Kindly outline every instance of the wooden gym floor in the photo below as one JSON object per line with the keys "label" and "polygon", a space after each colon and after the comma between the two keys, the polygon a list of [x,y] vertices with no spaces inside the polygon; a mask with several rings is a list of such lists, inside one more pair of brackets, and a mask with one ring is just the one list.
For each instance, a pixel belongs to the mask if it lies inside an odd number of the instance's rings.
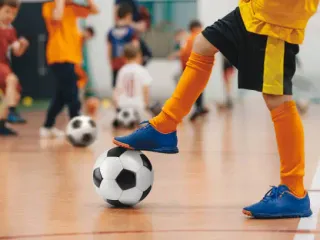
{"label": "wooden gym floor", "polygon": [[[306,136],[306,175],[305,182],[310,192],[314,212],[314,216],[308,219],[270,220],[254,220],[246,218],[241,212],[243,206],[253,203],[261,199],[271,185],[279,184],[279,163],[272,124],[268,113],[260,97],[252,96],[237,104],[233,112],[216,112],[214,107],[207,117],[192,124],[186,121],[179,127],[180,155],[164,155],[147,153],[155,169],[155,183],[150,195],[134,209],[111,209],[95,193],[92,183],[91,172],[95,159],[105,150],[113,147],[111,140],[112,136],[121,132],[112,132],[107,112],[98,122],[100,127],[99,140],[88,149],[75,149],[63,140],[39,140],[38,129],[44,118],[44,112],[25,113],[29,125],[17,127],[21,134],[18,138],[0,138],[0,239],[43,239],[54,240],[89,239],[100,240],[104,239],[157,240],[182,239],[186,240],[203,239],[241,239],[303,240],[320,239],[320,230],[318,222],[318,212],[320,205],[320,170],[317,170],[319,153],[320,119],[320,106],[313,106],[308,114],[303,117]],[[58,125],[63,126],[65,119],[61,119]]]}

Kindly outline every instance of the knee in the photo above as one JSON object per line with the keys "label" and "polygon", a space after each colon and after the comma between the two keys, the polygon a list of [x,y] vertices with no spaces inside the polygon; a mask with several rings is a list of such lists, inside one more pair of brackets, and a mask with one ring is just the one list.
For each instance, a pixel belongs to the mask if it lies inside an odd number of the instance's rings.
{"label": "knee", "polygon": [[203,35],[204,34],[199,34],[195,39],[193,46],[193,51],[201,55],[206,56],[211,56],[216,55],[214,54],[218,52],[218,49],[207,40]]}
{"label": "knee", "polygon": [[9,74],[6,79],[6,85],[9,87],[18,87],[19,83],[17,76],[14,74]]}
{"label": "knee", "polygon": [[263,93],[263,97],[265,102],[267,106],[270,111],[278,107],[284,103],[285,102],[292,101],[292,96],[288,95],[275,95],[267,94]]}

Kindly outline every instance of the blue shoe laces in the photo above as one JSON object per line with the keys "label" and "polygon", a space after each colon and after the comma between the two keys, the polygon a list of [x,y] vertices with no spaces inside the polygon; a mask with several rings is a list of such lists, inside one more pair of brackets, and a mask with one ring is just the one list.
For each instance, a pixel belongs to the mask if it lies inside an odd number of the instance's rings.
{"label": "blue shoe laces", "polygon": [[[142,127],[140,127],[133,132],[136,133],[142,130],[143,129],[144,129],[149,125],[149,121],[145,120],[147,121],[143,121],[139,123],[139,127],[140,126]],[[145,124],[147,124],[145,126],[141,126],[141,125]]]}
{"label": "blue shoe laces", "polygon": [[276,186],[271,186],[271,188],[265,195],[261,201],[267,202],[269,201],[273,201],[281,197],[284,192],[285,191],[280,191],[280,188]]}

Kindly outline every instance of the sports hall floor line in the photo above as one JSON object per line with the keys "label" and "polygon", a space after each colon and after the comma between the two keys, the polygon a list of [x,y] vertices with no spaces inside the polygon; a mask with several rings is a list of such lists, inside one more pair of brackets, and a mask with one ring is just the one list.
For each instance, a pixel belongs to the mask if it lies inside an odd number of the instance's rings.
{"label": "sports hall floor line", "polygon": [[[320,186],[320,158],[319,158],[316,171],[313,178],[309,195],[311,203],[311,206],[313,213],[312,217],[300,219],[297,229],[298,231],[303,230],[308,230],[311,232],[307,234],[296,233],[294,239],[295,240],[314,240],[316,235],[312,232],[317,229],[317,225],[319,217],[320,201],[320,190],[319,192]],[[312,190],[315,189],[314,191]]]}
{"label": "sports hall floor line", "polygon": [[[251,233],[295,233],[299,235],[309,236],[313,235],[313,236],[317,235],[320,236],[320,230],[316,230],[282,229],[174,229],[162,230],[135,230],[129,231],[131,230],[125,231],[104,231],[84,232],[62,233],[42,234],[26,235],[4,236],[0,236],[0,240],[19,239],[33,238],[34,239],[42,238],[57,237],[79,236],[92,235],[103,235],[124,234],[134,234],[157,233],[193,233],[197,232],[202,233],[206,232],[210,233],[225,232]],[[309,238],[303,238],[303,240],[309,240]],[[269,221],[268,219],[264,221]]]}

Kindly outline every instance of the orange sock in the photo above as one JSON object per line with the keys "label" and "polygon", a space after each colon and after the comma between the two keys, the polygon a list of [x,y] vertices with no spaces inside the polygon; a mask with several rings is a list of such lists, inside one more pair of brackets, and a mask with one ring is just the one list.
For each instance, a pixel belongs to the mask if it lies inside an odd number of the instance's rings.
{"label": "orange sock", "polygon": [[290,191],[294,194],[299,197],[303,197],[305,194],[305,190],[303,180],[305,167],[304,144],[304,132],[302,122],[294,101],[285,102],[285,103],[273,110],[271,112],[275,130],[280,158],[281,165],[281,169],[280,173],[281,177],[281,183],[289,187]]}
{"label": "orange sock", "polygon": [[211,74],[212,69],[214,62],[214,57],[203,56],[196,53],[192,52],[182,76],[173,94],[170,99],[166,101],[161,113],[150,121],[151,125],[152,125],[159,131],[163,133],[168,133],[176,130],[178,124],[182,121],[183,117],[187,115],[190,111],[194,103],[202,92],[206,86]]}

